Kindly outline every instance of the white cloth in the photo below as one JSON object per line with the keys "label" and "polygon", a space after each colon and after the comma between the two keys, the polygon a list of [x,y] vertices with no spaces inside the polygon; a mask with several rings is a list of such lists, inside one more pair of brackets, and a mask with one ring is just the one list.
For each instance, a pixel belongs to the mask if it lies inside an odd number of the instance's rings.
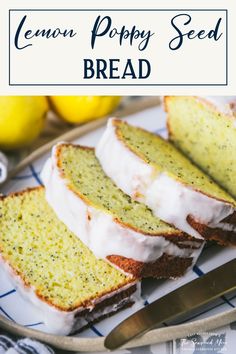
{"label": "white cloth", "polygon": [[4,182],[5,181],[7,177],[8,165],[8,161],[5,155],[1,152],[0,153],[0,183]]}
{"label": "white cloth", "polygon": [[14,341],[10,338],[9,337],[4,335],[0,335],[0,354],[54,354],[54,351],[49,347],[37,341],[33,340],[29,338],[20,339],[16,341]]}

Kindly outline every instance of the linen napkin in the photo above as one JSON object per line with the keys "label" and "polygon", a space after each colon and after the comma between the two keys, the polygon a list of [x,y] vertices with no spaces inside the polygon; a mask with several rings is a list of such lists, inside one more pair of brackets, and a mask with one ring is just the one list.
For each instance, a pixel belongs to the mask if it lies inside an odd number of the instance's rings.
{"label": "linen napkin", "polygon": [[0,150],[0,183],[4,182],[5,181],[7,177],[8,165],[8,160],[4,153],[3,154]]}
{"label": "linen napkin", "polygon": [[33,340],[29,338],[26,338],[15,340],[6,335],[0,335],[0,354],[54,354],[54,351],[49,347],[37,341]]}

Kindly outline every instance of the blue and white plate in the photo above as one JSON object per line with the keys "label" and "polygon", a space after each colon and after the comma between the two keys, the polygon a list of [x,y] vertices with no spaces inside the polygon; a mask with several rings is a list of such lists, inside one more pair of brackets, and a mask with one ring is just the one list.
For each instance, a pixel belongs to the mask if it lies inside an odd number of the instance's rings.
{"label": "blue and white plate", "polygon": [[[80,339],[83,340],[83,349],[90,350],[84,343],[85,338],[93,338],[105,336],[111,329],[138,309],[142,307],[184,284],[228,261],[235,258],[235,248],[223,248],[215,245],[209,247],[204,250],[193,270],[189,271],[185,276],[177,280],[164,281],[156,280],[144,280],[142,286],[142,301],[132,308],[122,311],[116,315],[97,324],[77,335],[78,350],[79,349]],[[32,305],[21,297],[17,289],[13,288],[8,278],[2,273],[0,268],[0,315],[10,320],[12,324],[20,324],[22,329],[30,328],[37,331],[29,331],[30,335],[42,339],[39,335],[39,331],[46,332],[46,328],[43,322],[43,318]],[[13,178],[2,188],[1,192],[5,194],[41,184],[40,173],[42,169],[43,165],[50,153],[49,151],[46,155],[35,161]],[[127,117],[127,120],[133,123],[165,137],[167,136],[165,124],[165,114],[160,107],[155,107]],[[236,305],[236,295],[229,298],[222,297],[219,302],[207,310],[195,314],[181,322],[190,324],[187,326],[178,325],[179,328],[194,328],[193,320],[199,322],[194,323],[208,323],[205,321],[197,321],[222,313],[222,317],[226,311],[234,309]],[[94,130],[75,141],[77,143],[90,146],[95,146],[99,139],[105,127]],[[55,336],[46,336],[46,341],[55,343]],[[168,334],[166,338],[171,339],[172,327],[165,329]],[[175,328],[175,337],[179,335]],[[157,335],[159,330],[154,331]],[[102,340],[95,343],[102,343]],[[220,315],[216,319],[221,319]],[[155,340],[158,341],[158,335]],[[93,343],[89,339],[89,343]],[[58,346],[62,345],[59,342]]]}

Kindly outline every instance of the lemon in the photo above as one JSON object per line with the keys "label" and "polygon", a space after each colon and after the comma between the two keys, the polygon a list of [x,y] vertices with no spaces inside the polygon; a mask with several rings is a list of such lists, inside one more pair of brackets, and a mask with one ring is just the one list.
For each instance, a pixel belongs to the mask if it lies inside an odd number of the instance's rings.
{"label": "lemon", "polygon": [[52,107],[59,116],[60,117],[69,123],[78,124],[84,123],[107,115],[113,111],[118,105],[120,101],[120,96],[51,96],[50,99]]}
{"label": "lemon", "polygon": [[46,112],[49,110],[47,98],[40,96],[0,96],[0,148],[2,149],[9,150],[19,148],[30,144],[35,139],[36,139],[43,129]]}

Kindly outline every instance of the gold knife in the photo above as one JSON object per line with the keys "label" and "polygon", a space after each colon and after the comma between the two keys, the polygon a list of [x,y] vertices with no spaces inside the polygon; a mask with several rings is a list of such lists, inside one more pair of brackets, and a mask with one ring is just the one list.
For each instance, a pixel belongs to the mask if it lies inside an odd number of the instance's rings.
{"label": "gold knife", "polygon": [[233,291],[236,290],[236,259],[231,261],[211,271],[173,291],[143,308],[123,321],[110,332],[105,339],[104,344],[107,349],[114,350],[125,344],[132,339],[150,330],[163,324],[163,322],[173,320],[180,316],[186,315],[192,311],[204,305],[206,305],[220,297]]}

